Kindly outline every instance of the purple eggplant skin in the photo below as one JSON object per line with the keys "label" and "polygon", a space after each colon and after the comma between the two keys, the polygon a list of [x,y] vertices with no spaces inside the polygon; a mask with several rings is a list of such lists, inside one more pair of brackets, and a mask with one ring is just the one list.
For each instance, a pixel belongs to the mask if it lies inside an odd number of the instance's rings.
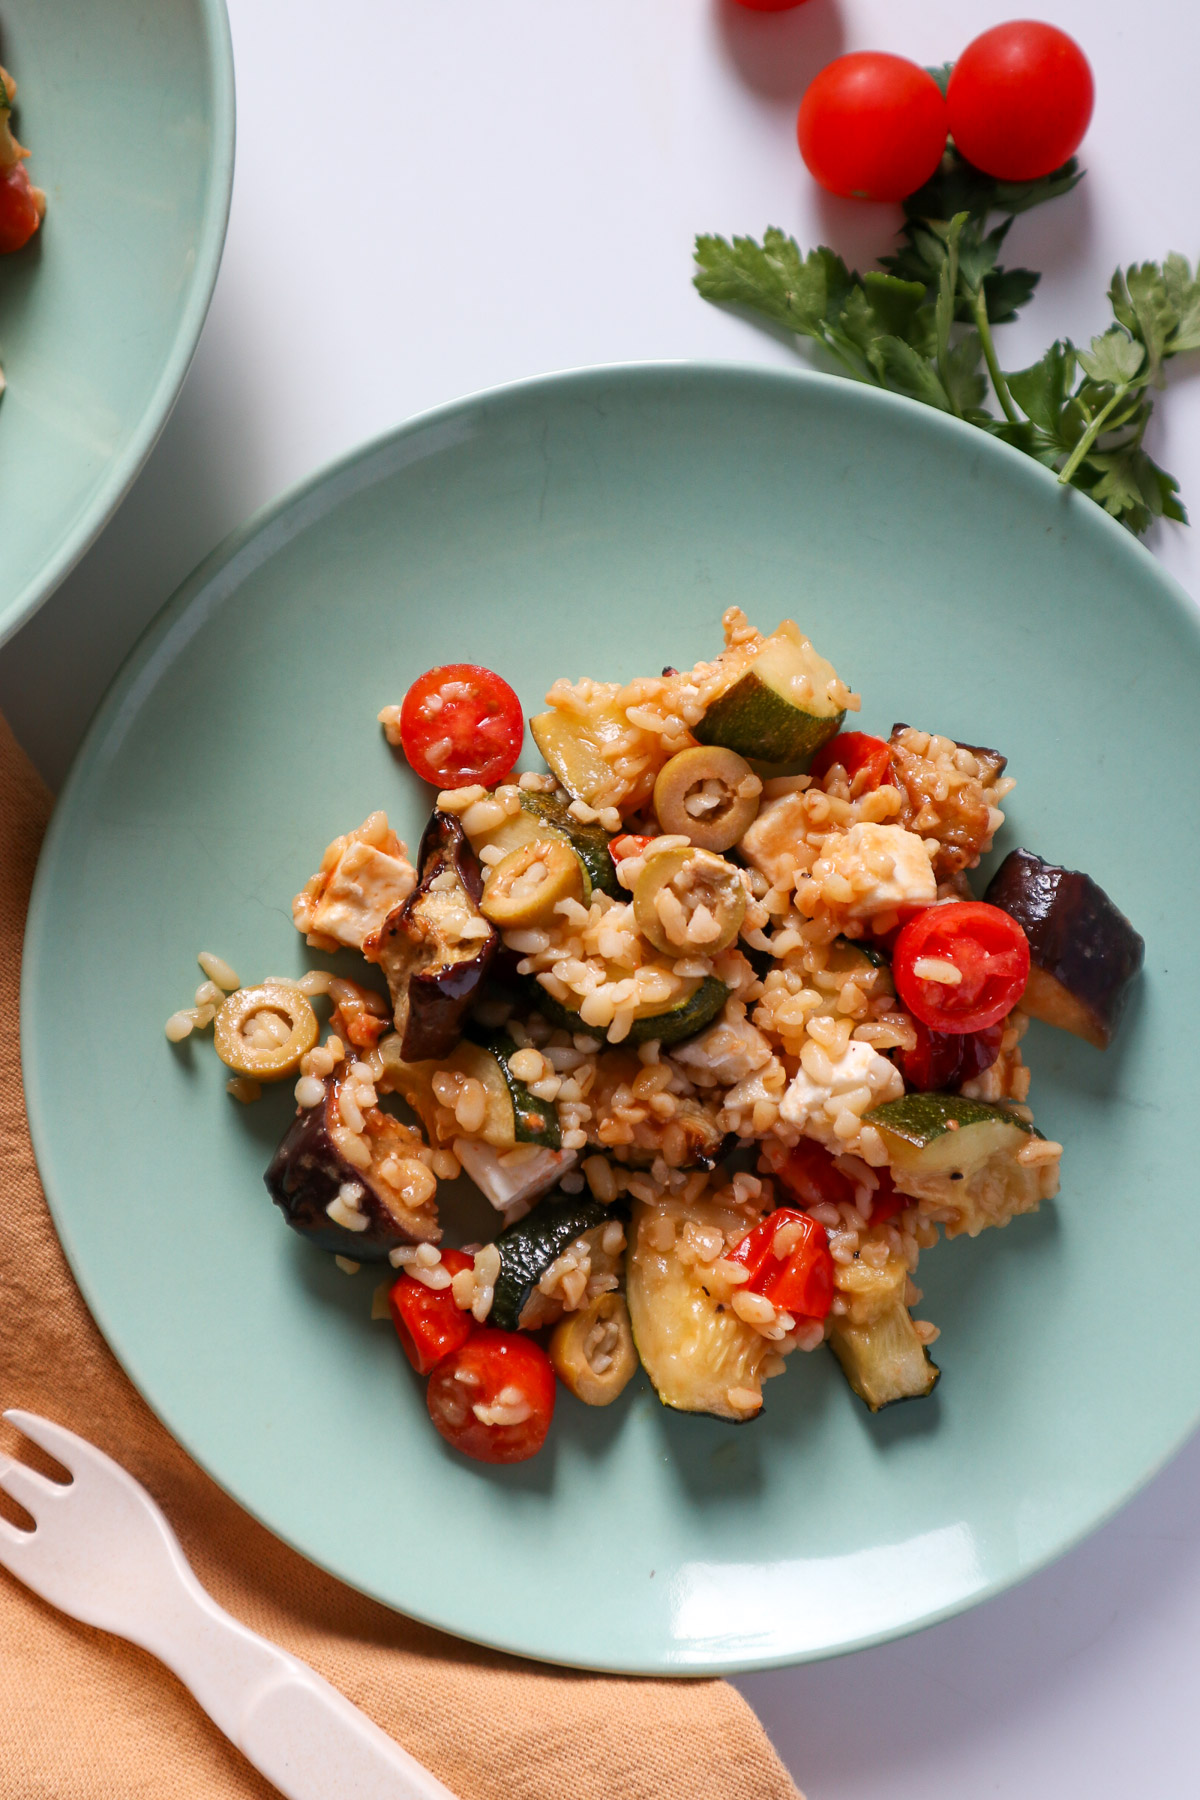
{"label": "purple eggplant skin", "polygon": [[[292,1228],[322,1250],[358,1261],[384,1261],[392,1248],[440,1238],[433,1205],[417,1213],[399,1210],[381,1185],[372,1180],[370,1173],[355,1168],[340,1152],[330,1130],[337,1083],[333,1075],[325,1081],[325,1099],[313,1108],[301,1109],[283,1137],[264,1176],[266,1188]],[[361,1190],[355,1206],[369,1219],[365,1229],[354,1231],[329,1218],[326,1209],[347,1182]]]}
{"label": "purple eggplant skin", "polygon": [[[401,906],[393,911],[363,947],[366,955],[385,969],[393,1002],[395,1026],[401,1036],[404,1061],[424,1061],[448,1055],[458,1043],[470,1011],[480,997],[500,939],[489,923],[486,936],[461,943],[446,934],[446,915],[452,908],[482,920],[479,904],[483,889],[482,872],[459,819],[454,815],[435,810],[422,838],[418,853],[419,883]],[[432,883],[448,869],[456,876],[455,890],[438,890]]]}
{"label": "purple eggplant skin", "polygon": [[1107,1048],[1115,1034],[1132,984],[1143,966],[1145,943],[1126,917],[1088,875],[1046,862],[1029,850],[1016,849],[1005,858],[987,888],[984,899],[1008,913],[1023,927],[1030,944],[1031,970],[1021,1009],[1049,1024],[1071,1031],[1100,1049]]}

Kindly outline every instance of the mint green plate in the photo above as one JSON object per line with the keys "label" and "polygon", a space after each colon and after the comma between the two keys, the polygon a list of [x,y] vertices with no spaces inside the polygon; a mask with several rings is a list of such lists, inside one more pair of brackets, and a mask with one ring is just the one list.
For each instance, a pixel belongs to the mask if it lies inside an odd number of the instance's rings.
{"label": "mint green plate", "polygon": [[[1200,757],[1200,630],[1184,596],[1102,512],[1005,447],[932,411],[833,378],[669,364],[589,370],[489,393],[426,416],[341,462],[252,523],[211,558],[172,600],[113,685],[63,795],[42,859],[28,932],[24,995],[25,1071],[36,1150],[64,1245],[103,1331],[152,1406],[207,1470],[275,1532],[358,1588],[452,1632],[536,1657],[607,1669],[688,1673],[741,1670],[827,1655],[901,1634],[997,1592],[1065,1549],[1126,1499],[1193,1429],[1200,1406],[1200,1225],[1194,1155],[1197,839],[1181,796]],[[863,726],[885,732],[897,717],[1006,750],[1017,778],[1003,847],[1019,843],[1096,875],[1147,937],[1148,975],[1109,1054],[1036,1026],[1027,1041],[1039,1122],[1067,1144],[1062,1198],[1008,1230],[937,1247],[920,1269],[944,1378],[934,1398],[869,1417],[826,1352],[795,1359],[758,1421],[739,1428],[664,1411],[640,1377],[610,1411],[589,1411],[563,1394],[547,1452],[530,1464],[497,1472],[456,1457],[435,1434],[389,1327],[367,1319],[375,1273],[349,1279],[285,1228],[262,1188],[262,1171],[292,1105],[285,1091],[247,1109],[225,1098],[223,1070],[206,1042],[172,1051],[162,1024],[199,981],[195,951],[215,948],[247,979],[304,966],[288,905],[331,837],[383,806],[412,843],[430,796],[391,756],[374,719],[429,664],[471,659],[499,668],[532,710],[556,674],[626,678],[712,653],[731,601],[767,627],[792,614],[864,697]]]}
{"label": "mint green plate", "polygon": [[212,292],[224,238],[233,165],[234,87],[227,21],[222,0],[0,0],[0,59],[18,83],[17,134],[32,151],[31,176],[49,195],[45,225],[25,251],[0,258],[0,357],[7,383],[0,410],[0,640],[6,640],[47,598],[116,509],[165,423],[191,360]]}

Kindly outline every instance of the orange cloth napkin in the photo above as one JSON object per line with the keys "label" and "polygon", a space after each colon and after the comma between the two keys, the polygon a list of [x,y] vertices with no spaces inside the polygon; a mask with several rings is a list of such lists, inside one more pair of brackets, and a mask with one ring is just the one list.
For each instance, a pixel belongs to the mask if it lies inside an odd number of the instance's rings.
{"label": "orange cloth napkin", "polygon": [[[314,1666],[466,1800],[801,1800],[752,1712],[728,1684],[596,1677],[528,1663],[453,1640],[362,1597],[301,1559],[251,1519],[190,1461],[149,1411],[102,1341],[67,1268],[45,1206],[27,1130],[19,1063],[18,978],[29,887],[52,799],[0,718],[0,1362],[0,1404],[41,1412],[86,1436],[128,1468],[161,1503],[202,1583],[233,1615]],[[241,1800],[273,1793],[164,1668],[139,1649],[63,1617],[0,1569],[0,1800]],[[0,1422],[4,1449],[17,1450],[17,1435]]]}

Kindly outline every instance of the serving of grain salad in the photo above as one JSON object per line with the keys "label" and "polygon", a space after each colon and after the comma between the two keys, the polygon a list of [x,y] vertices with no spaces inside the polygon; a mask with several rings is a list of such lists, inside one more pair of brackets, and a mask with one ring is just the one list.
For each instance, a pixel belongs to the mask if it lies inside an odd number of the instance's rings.
{"label": "serving of grain salad", "polygon": [[[1090,876],[1012,849],[977,898],[971,875],[992,849],[1013,783],[1001,752],[900,722],[878,735],[845,727],[862,703],[791,620],[764,636],[731,607],[713,660],[626,682],[558,679],[529,725],[544,767],[517,770],[526,721],[517,695],[497,673],[466,663],[429,670],[378,716],[389,741],[437,799],[413,854],[380,810],[330,843],[293,900],[293,920],[313,953],[358,952],[361,978],[312,971],[247,987],[221,958],[205,952],[196,1000],[166,1024],[173,1042],[211,1026],[236,1099],[253,1102],[265,1080],[295,1082],[296,1113],[265,1174],[285,1221],[350,1271],[369,1261],[391,1266],[374,1310],[392,1320],[440,1434],[482,1462],[520,1462],[543,1446],[560,1384],[585,1405],[609,1406],[642,1368],[666,1407],[743,1423],[763,1410],[763,1383],[828,1345],[855,1394],[872,1410],[933,1391],[937,1324],[920,1314],[919,1257],[947,1238],[1005,1225],[1057,1193],[1062,1146],[1035,1126],[1022,1040],[1031,1016],[1106,1048],[1143,959],[1142,939]],[[439,1213],[439,1185],[466,1174],[496,1211],[492,1239],[454,1249],[453,1207]]]}

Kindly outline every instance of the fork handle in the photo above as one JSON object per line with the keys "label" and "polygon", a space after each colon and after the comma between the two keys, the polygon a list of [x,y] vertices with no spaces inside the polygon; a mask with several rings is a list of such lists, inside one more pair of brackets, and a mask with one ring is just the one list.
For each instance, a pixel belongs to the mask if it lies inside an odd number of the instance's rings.
{"label": "fork handle", "polygon": [[412,1800],[455,1800],[447,1788],[339,1692],[308,1667],[285,1660],[274,1675],[248,1699],[238,1735],[239,1747],[256,1768],[290,1800]]}
{"label": "fork handle", "polygon": [[214,1722],[258,1770],[291,1800],[456,1800],[452,1792],[311,1667],[226,1613],[198,1582],[172,1535],[169,1540],[177,1581],[152,1623],[134,1637],[173,1669]]}

